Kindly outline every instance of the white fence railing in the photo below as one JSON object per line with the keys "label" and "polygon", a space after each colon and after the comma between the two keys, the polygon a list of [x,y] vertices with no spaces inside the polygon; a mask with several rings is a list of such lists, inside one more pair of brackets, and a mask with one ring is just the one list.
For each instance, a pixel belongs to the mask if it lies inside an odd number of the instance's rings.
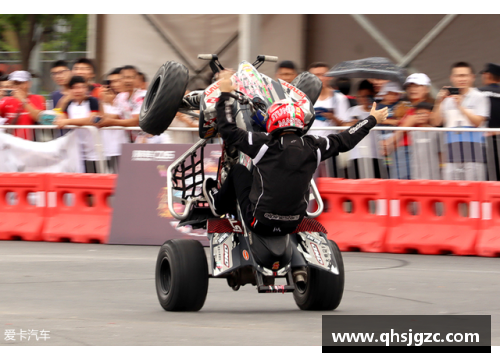
{"label": "white fence railing", "polygon": [[[320,176],[350,178],[430,179],[483,180],[500,180],[500,129],[476,128],[405,127],[377,126],[352,150],[325,162],[320,169]],[[32,132],[30,139],[37,141],[46,141],[60,136],[63,131],[55,126],[48,125],[22,126],[0,125],[0,131],[12,133],[15,129],[26,129]],[[100,130],[92,126],[84,126],[91,133],[98,159],[96,163],[97,172],[102,173],[109,172]],[[341,132],[349,127],[323,127],[314,129],[309,132],[327,134]],[[197,139],[198,128],[172,127],[167,132],[195,133]],[[124,130],[137,133],[142,131],[139,127],[106,127],[101,130]],[[72,129],[81,127],[69,126],[63,129]]]}

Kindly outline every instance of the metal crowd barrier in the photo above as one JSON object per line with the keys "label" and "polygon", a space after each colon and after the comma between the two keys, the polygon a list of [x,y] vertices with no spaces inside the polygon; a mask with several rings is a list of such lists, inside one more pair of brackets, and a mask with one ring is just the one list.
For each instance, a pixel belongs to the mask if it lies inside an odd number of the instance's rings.
{"label": "metal crowd barrier", "polygon": [[[321,164],[318,176],[347,178],[424,179],[442,180],[446,179],[483,181],[488,180],[500,181],[500,129],[480,128],[403,127],[377,126],[353,149]],[[47,141],[59,137],[64,131],[51,125],[20,126],[0,125],[0,133],[3,129],[11,134],[14,129],[26,129],[32,132],[32,139],[36,141]],[[90,126],[80,127],[68,126],[63,129],[86,128],[92,134],[98,159],[96,163],[96,172],[101,173],[109,173],[101,137],[97,127]],[[320,131],[326,134],[337,133],[349,127],[319,127],[311,130],[316,134]],[[182,127],[171,127],[166,132],[198,132],[198,128]],[[105,130],[125,130],[131,132],[142,132],[139,127],[104,127]]]}
{"label": "metal crowd barrier", "polygon": [[[358,179],[367,178],[400,179],[466,180],[473,181],[500,180],[500,129],[484,128],[408,127],[377,126],[371,130],[369,135],[364,139],[351,151],[341,154],[331,161],[326,161],[318,176]],[[317,127],[311,131],[326,131],[334,133],[347,129],[349,127]]]}

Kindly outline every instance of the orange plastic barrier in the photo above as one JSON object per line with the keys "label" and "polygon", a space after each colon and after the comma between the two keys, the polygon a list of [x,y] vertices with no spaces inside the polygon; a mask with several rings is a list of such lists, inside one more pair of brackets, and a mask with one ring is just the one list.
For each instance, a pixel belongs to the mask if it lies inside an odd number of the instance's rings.
{"label": "orange plastic barrier", "polygon": [[475,245],[480,224],[480,190],[483,183],[477,182],[415,180],[389,181],[389,228],[385,245],[387,252],[398,253],[418,252],[424,254],[441,254],[452,253],[458,255],[473,255],[475,251]]}
{"label": "orange plastic barrier", "polygon": [[369,252],[383,252],[388,223],[387,210],[387,185],[385,180],[366,179],[360,180],[354,180],[327,178],[318,178],[318,189],[325,204],[325,210],[317,219],[328,231],[328,237],[336,242],[342,251],[359,250]]}
{"label": "orange plastic barrier", "polygon": [[37,173],[0,173],[0,240],[19,239],[34,241],[39,241],[43,239],[41,234],[45,219],[46,214],[45,201],[46,175]]}
{"label": "orange plastic barrier", "polygon": [[73,242],[88,243],[92,242],[107,243],[111,221],[112,208],[108,204],[108,198],[113,194],[114,190],[116,175],[112,174],[50,174],[48,178],[47,198],[48,216],[42,234],[43,240],[55,242],[69,239]]}
{"label": "orange plastic barrier", "polygon": [[480,225],[481,225],[476,245],[476,255],[485,256],[500,256],[500,182],[483,182],[481,186],[482,216]]}

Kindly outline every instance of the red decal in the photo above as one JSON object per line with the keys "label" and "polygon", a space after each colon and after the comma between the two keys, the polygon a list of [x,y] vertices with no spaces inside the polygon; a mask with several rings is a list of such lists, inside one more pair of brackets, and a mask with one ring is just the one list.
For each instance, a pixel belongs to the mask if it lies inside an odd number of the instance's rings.
{"label": "red decal", "polygon": [[249,253],[245,250],[243,250],[243,253],[242,253],[245,260],[249,260]]}
{"label": "red decal", "polygon": [[218,81],[215,83],[207,89],[206,88],[205,93],[206,97],[210,96],[215,90],[219,89],[219,85],[220,81]]}
{"label": "red decal", "polygon": [[301,98],[305,98],[307,96],[304,93],[295,87],[288,83],[283,81],[281,84],[292,91],[298,94]]}
{"label": "red decal", "polygon": [[275,262],[272,267],[272,270],[276,270],[279,269],[279,262]]}
{"label": "red decal", "polygon": [[316,258],[321,265],[324,265],[324,263],[321,257],[320,251],[319,250],[315,243],[310,243],[311,247]]}
{"label": "red decal", "polygon": [[211,98],[205,99],[206,103],[215,103],[220,99],[217,97],[213,97]]}

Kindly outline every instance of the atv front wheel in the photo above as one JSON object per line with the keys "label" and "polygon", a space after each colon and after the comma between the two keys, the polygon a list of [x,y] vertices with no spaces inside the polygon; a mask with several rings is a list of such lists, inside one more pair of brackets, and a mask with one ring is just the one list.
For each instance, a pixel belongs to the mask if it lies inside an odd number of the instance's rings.
{"label": "atv front wheel", "polygon": [[342,257],[338,246],[332,241],[330,241],[333,251],[333,255],[338,267],[339,274],[337,275],[322,269],[308,267],[306,282],[295,284],[295,289],[293,293],[295,301],[298,307],[303,310],[333,310],[337,308],[341,301],[344,288],[344,267]]}
{"label": "atv front wheel", "polygon": [[160,304],[166,311],[198,311],[203,307],[206,297],[208,289],[208,266],[205,251],[199,241],[193,240],[169,240],[161,246],[157,260],[156,269],[156,289]]}
{"label": "atv front wheel", "polygon": [[189,80],[188,69],[182,64],[173,61],[169,61],[161,66],[151,81],[141,108],[139,122],[141,129],[147,133],[154,135],[158,135],[162,133],[169,127],[181,105],[187,86]]}

